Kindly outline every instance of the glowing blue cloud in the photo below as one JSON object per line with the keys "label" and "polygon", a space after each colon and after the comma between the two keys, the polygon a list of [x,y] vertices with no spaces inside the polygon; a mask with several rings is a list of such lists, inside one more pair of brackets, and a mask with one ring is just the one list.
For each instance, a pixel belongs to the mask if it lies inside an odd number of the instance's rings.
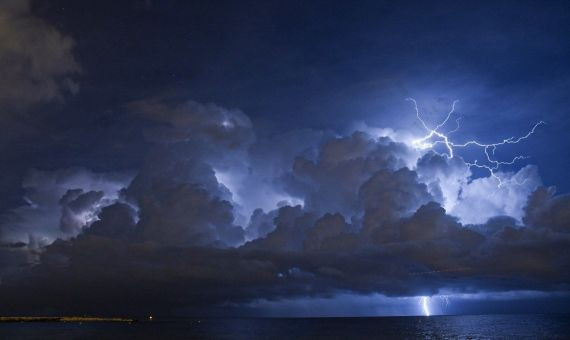
{"label": "glowing blue cloud", "polygon": [[[505,184],[496,173],[500,166],[505,165],[511,165],[520,160],[528,158],[527,156],[517,155],[509,161],[501,161],[494,158],[497,147],[509,144],[516,144],[530,137],[535,131],[537,127],[546,123],[543,121],[538,121],[527,134],[520,137],[509,137],[500,142],[488,144],[482,143],[476,140],[471,140],[464,143],[455,143],[449,139],[449,135],[457,131],[460,126],[459,122],[460,118],[455,121],[457,125],[454,130],[445,133],[440,131],[448,122],[454,111],[458,100],[453,101],[451,110],[447,114],[444,120],[431,130],[422,118],[416,101],[412,98],[406,98],[413,103],[417,118],[423,127],[428,133],[423,137],[415,140],[411,143],[415,148],[424,149],[431,149],[440,144],[444,145],[448,152],[443,155],[449,158],[454,158],[454,148],[464,148],[470,146],[476,146],[483,149],[486,157],[486,161],[491,165],[482,164],[477,158],[473,163],[465,162],[470,167],[474,167],[488,170],[491,176],[497,180],[499,189]],[[515,184],[522,184],[519,181]]]}

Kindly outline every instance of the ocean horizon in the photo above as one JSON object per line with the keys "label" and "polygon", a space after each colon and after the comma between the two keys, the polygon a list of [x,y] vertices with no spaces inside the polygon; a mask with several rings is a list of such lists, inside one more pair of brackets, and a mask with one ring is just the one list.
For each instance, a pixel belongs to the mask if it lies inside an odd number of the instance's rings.
{"label": "ocean horizon", "polygon": [[570,338],[570,314],[489,314],[485,315],[445,315],[421,316],[338,317],[287,317],[175,318],[147,320],[130,323],[70,323],[52,322],[10,323],[0,324],[0,333],[2,338],[11,339],[108,339],[112,338],[129,339],[173,339],[177,338],[206,339],[312,339],[316,338],[333,339],[401,339],[422,338],[437,339],[441,338],[498,339],[563,339]]}

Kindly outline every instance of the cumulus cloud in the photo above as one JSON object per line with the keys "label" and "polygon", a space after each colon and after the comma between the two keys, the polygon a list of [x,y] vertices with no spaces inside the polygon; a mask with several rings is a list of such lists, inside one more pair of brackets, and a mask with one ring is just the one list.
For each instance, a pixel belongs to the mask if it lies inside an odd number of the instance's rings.
{"label": "cumulus cloud", "polygon": [[177,102],[172,102],[166,99],[154,98],[130,103],[128,107],[133,113],[141,115],[154,123],[152,127],[146,128],[146,137],[157,143],[172,143],[205,139],[216,144],[221,144],[230,148],[238,148],[247,144],[253,140],[252,125],[248,116],[236,109],[227,109],[214,104],[204,104],[193,101]]}
{"label": "cumulus cloud", "polygon": [[85,225],[90,223],[96,216],[97,210],[92,211],[93,207],[98,205],[104,196],[104,192],[100,191],[93,191],[85,192],[81,189],[69,189],[60,200],[60,204],[62,205],[62,215],[60,221],[60,228],[64,233],[77,234]]}
{"label": "cumulus cloud", "polygon": [[559,232],[570,232],[570,195],[555,195],[555,188],[551,188],[539,187],[529,198],[528,203],[525,207],[525,215],[524,219],[525,224],[533,226],[547,228]]}
{"label": "cumulus cloud", "polygon": [[463,187],[469,184],[469,178],[471,175],[471,171],[467,165],[461,158],[457,157],[450,159],[445,156],[429,151],[417,160],[416,170],[421,181],[426,184],[431,195],[444,206],[447,211],[455,209],[460,202],[459,202]]}
{"label": "cumulus cloud", "polygon": [[462,186],[458,204],[448,212],[461,217],[463,223],[484,223],[488,219],[494,216],[503,215],[510,216],[520,221],[524,215],[523,209],[526,204],[527,198],[542,182],[535,166],[528,165],[515,172],[505,172],[499,171],[497,174],[505,184],[500,187],[497,186],[497,180],[493,178],[487,177],[477,178]]}
{"label": "cumulus cloud", "polygon": [[[39,299],[21,304],[8,303],[2,308],[9,311],[8,305],[24,308],[52,307],[68,311],[105,310],[111,306],[122,312],[138,313],[140,308],[167,311],[190,306],[202,310],[230,302],[237,305],[260,299],[276,300],[303,297],[323,297],[349,291],[361,294],[379,293],[386,296],[412,296],[436,294],[442,290],[462,292],[526,289],[556,290],[564,286],[568,279],[568,258],[559,256],[570,243],[568,233],[555,236],[529,230],[503,226],[488,237],[461,225],[434,202],[422,206],[413,214],[393,222],[394,239],[377,239],[371,244],[368,236],[351,228],[339,214],[320,217],[299,207],[281,207],[275,220],[276,228],[266,236],[238,248],[218,249],[210,247],[168,246],[151,237],[144,240],[124,237],[117,221],[124,227],[132,228],[133,223],[128,206],[109,206],[96,224],[73,241],[56,241],[47,248],[32,280],[25,283],[24,288],[37,286]],[[1,293],[3,301],[11,302],[23,289],[8,276]],[[114,232],[101,232],[98,226],[107,223]],[[63,299],[62,296],[76,296],[76,299]],[[65,280],[67,289],[58,288]]]}
{"label": "cumulus cloud", "polygon": [[[0,208],[2,212],[17,205],[18,184],[22,181],[22,174],[31,166],[39,166],[23,155],[37,150],[38,136],[45,132],[45,128],[53,122],[46,119],[53,114],[41,104],[61,103],[68,97],[77,93],[79,89],[79,81],[78,77],[81,73],[81,68],[73,53],[75,44],[74,40],[32,12],[31,0],[2,0],[0,4],[0,76],[0,152],[2,156],[0,167]],[[14,143],[19,146],[14,149]],[[43,139],[38,143],[44,143]]]}
{"label": "cumulus cloud", "polygon": [[120,190],[127,186],[131,178],[130,174],[113,173],[105,174],[95,173],[85,169],[76,168],[51,171],[31,170],[22,183],[26,205],[15,208],[5,213],[0,220],[0,234],[1,240],[27,242],[30,235],[50,242],[59,237],[66,238],[76,235],[86,226],[95,220],[102,207],[110,204],[118,199]]}
{"label": "cumulus cloud", "polygon": [[[7,244],[21,241],[24,254],[30,246],[27,234],[52,237],[36,256],[37,265],[24,272],[3,274],[2,311],[14,312],[16,308],[53,309],[77,312],[116,310],[137,314],[150,309],[172,314],[181,310],[252,305],[252,301],[327,297],[338,294],[378,294],[389,297],[432,295],[442,292],[506,291],[528,289],[550,291],[563,289],[567,286],[570,260],[565,251],[570,244],[568,197],[542,187],[535,167],[527,166],[515,173],[499,172],[505,188],[498,188],[496,178],[475,178],[462,158],[448,158],[431,152],[423,153],[412,167],[409,158],[415,153],[406,144],[356,131],[347,137],[307,129],[256,141],[252,125],[242,112],[209,105],[152,100],[133,103],[128,109],[152,122],[146,132],[151,148],[133,180],[79,170],[32,173],[24,183],[28,205],[18,209],[2,225],[2,240]],[[26,290],[36,290],[39,298],[15,304]]]}
{"label": "cumulus cloud", "polygon": [[505,184],[500,186],[497,179],[487,174],[485,177],[473,178],[472,173],[467,164],[459,157],[449,158],[444,155],[440,155],[430,151],[417,160],[417,170],[421,182],[425,183],[433,197],[444,206],[447,212],[460,218],[463,223],[470,224],[481,224],[495,216],[510,216],[520,221],[523,216],[523,211],[528,195],[541,185],[541,180],[536,166],[528,165],[515,172],[497,171],[495,175]]}
{"label": "cumulus cloud", "polygon": [[277,215],[278,210],[273,210],[269,212],[265,213],[262,208],[257,208],[259,209],[254,210],[251,216],[250,221],[246,229],[246,237],[250,240],[258,238],[265,237],[267,234],[275,229],[274,220]]}
{"label": "cumulus cloud", "polygon": [[408,151],[404,144],[392,142],[389,138],[374,139],[370,135],[360,132],[355,132],[350,136],[338,138],[330,138],[322,144],[317,157],[313,159],[302,156],[296,157],[292,165],[292,170],[282,177],[286,184],[286,190],[293,196],[304,198],[305,207],[324,213],[329,212],[339,212],[350,218],[358,212],[358,193],[360,186],[376,172],[382,169],[395,170],[405,165],[404,158]]}
{"label": "cumulus cloud", "polygon": [[363,226],[366,231],[370,231],[377,228],[383,231],[388,229],[382,225],[385,223],[392,223],[414,212],[419,206],[431,200],[431,197],[427,191],[427,187],[423,184],[418,182],[416,173],[406,168],[402,168],[396,171],[380,170],[364,183],[360,189],[360,195],[364,203],[365,211]]}
{"label": "cumulus cloud", "polygon": [[234,217],[231,203],[212,196],[205,190],[191,184],[171,184],[167,182],[155,181],[148,193],[138,198],[137,202],[141,210],[140,221],[137,226],[145,239],[169,245],[192,245],[213,246],[217,244],[224,245],[234,245],[242,243],[244,237],[242,228],[233,224]]}
{"label": "cumulus cloud", "polygon": [[230,191],[235,188],[227,182],[223,183],[221,173],[226,172],[244,173],[246,151],[255,138],[249,118],[238,110],[229,110],[213,104],[202,104],[191,101],[185,102],[171,102],[167,100],[152,99],[132,103],[127,107],[136,115],[141,115],[152,123],[146,131],[146,136],[154,145],[142,167],[126,191],[127,198],[139,205],[141,212],[137,229],[144,238],[170,245],[234,246],[244,242],[244,227],[234,224],[238,216],[239,193]]}
{"label": "cumulus cloud", "polygon": [[135,230],[135,225],[139,218],[136,210],[131,205],[119,202],[102,208],[98,216],[100,218],[90,226],[83,232],[87,235],[96,235],[111,238],[127,238],[132,237]]}
{"label": "cumulus cloud", "polygon": [[[75,94],[80,86],[74,78],[80,71],[80,67],[72,53],[74,44],[73,40],[30,12],[30,1],[8,0],[0,3],[0,71],[2,75],[0,82],[0,102],[5,108],[20,109],[38,103],[56,100],[62,100],[66,94]],[[3,115],[14,112],[3,109]]]}

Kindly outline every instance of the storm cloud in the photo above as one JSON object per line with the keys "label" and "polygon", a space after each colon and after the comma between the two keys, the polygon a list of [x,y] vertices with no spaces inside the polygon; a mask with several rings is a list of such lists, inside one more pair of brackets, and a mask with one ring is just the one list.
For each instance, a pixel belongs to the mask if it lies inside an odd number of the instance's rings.
{"label": "storm cloud", "polygon": [[61,33],[57,29],[31,13],[30,6],[30,1],[8,0],[0,3],[0,69],[2,73],[0,84],[0,103],[9,110],[3,110],[3,119],[11,118],[7,115],[35,104],[55,100],[62,101],[66,95],[77,93],[80,84],[74,79],[82,70],[72,53],[74,42],[72,38]]}
{"label": "storm cloud", "polygon": [[[26,182],[28,206],[17,208],[3,225],[3,238],[8,241],[13,234],[51,236],[42,248],[37,263],[28,269],[2,278],[2,297],[6,311],[55,309],[69,311],[105,310],[122,304],[129,313],[150,309],[172,314],[188,308],[211,310],[225,305],[240,306],[256,301],[308,297],[325,297],[346,292],[411,297],[450,291],[458,293],[534,289],[560,291],[568,281],[570,234],[567,224],[568,198],[540,185],[535,168],[523,168],[516,174],[498,172],[500,176],[524,176],[528,181],[520,186],[500,188],[489,178],[474,178],[461,157],[451,159],[431,152],[419,153],[403,143],[357,131],[347,136],[322,133],[301,148],[295,147],[295,141],[273,143],[264,139],[255,141],[252,125],[244,114],[214,105],[141,102],[132,107],[164,125],[147,133],[152,142],[145,163],[132,180],[76,170],[51,173],[33,172]],[[270,210],[256,209],[244,219],[242,206],[255,202],[264,194],[249,187],[248,196],[234,191],[241,181],[254,184],[257,175],[262,188],[270,186],[291,200],[275,202]],[[492,217],[482,223],[463,224],[461,218],[462,209]],[[220,165],[230,176],[236,171],[236,187],[220,181]],[[518,200],[511,208],[488,210],[511,195]],[[11,238],[25,243],[11,252],[31,252],[25,238]],[[42,230],[32,217],[45,210],[53,216],[41,218]],[[271,167],[251,169],[266,158]],[[31,289],[36,292],[33,300],[23,298]],[[443,206],[452,202],[453,208],[449,213]],[[282,153],[292,155],[278,162]],[[408,165],[412,157],[418,158],[416,164]],[[267,145],[274,145],[268,156]],[[291,134],[307,135],[302,130]]]}
{"label": "storm cloud", "polygon": [[[303,5],[270,1],[249,6],[221,3],[214,6],[190,2],[137,4],[106,2],[91,4],[60,0],[49,4],[38,1],[3,1],[0,5],[0,153],[0,314],[78,314],[179,315],[242,315],[255,309],[306,308],[320,304],[335,308],[352,304],[373,314],[372,303],[394,304],[390,314],[411,313],[408,305],[423,296],[491,297],[568,297],[570,277],[570,197],[567,192],[568,127],[567,110],[568,11],[555,4],[545,9],[535,3],[465,5],[469,10],[445,4],[371,2],[356,6],[334,3]],[[439,121],[455,98],[461,99],[450,122],[458,124],[452,136],[459,144],[475,138],[489,144],[526,133],[529,124],[546,120],[531,138],[490,151],[496,159],[519,159],[501,165],[492,175],[473,161],[485,159],[487,149],[463,148],[450,157],[437,147],[422,149],[412,143],[425,132],[405,97],[415,97],[429,126]],[[506,26],[504,16],[519,24]],[[551,183],[561,181],[561,194]]]}

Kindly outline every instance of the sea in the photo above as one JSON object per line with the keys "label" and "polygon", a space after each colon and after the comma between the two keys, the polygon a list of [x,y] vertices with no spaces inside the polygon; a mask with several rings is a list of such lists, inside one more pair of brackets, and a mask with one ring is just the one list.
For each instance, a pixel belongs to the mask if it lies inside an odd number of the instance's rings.
{"label": "sea", "polygon": [[299,318],[203,318],[158,320],[127,323],[54,323],[47,322],[23,323],[8,323],[0,324],[0,339],[272,339],[456,339],[570,339],[570,314],[549,314],[547,315],[477,315],[413,317],[369,317]]}

